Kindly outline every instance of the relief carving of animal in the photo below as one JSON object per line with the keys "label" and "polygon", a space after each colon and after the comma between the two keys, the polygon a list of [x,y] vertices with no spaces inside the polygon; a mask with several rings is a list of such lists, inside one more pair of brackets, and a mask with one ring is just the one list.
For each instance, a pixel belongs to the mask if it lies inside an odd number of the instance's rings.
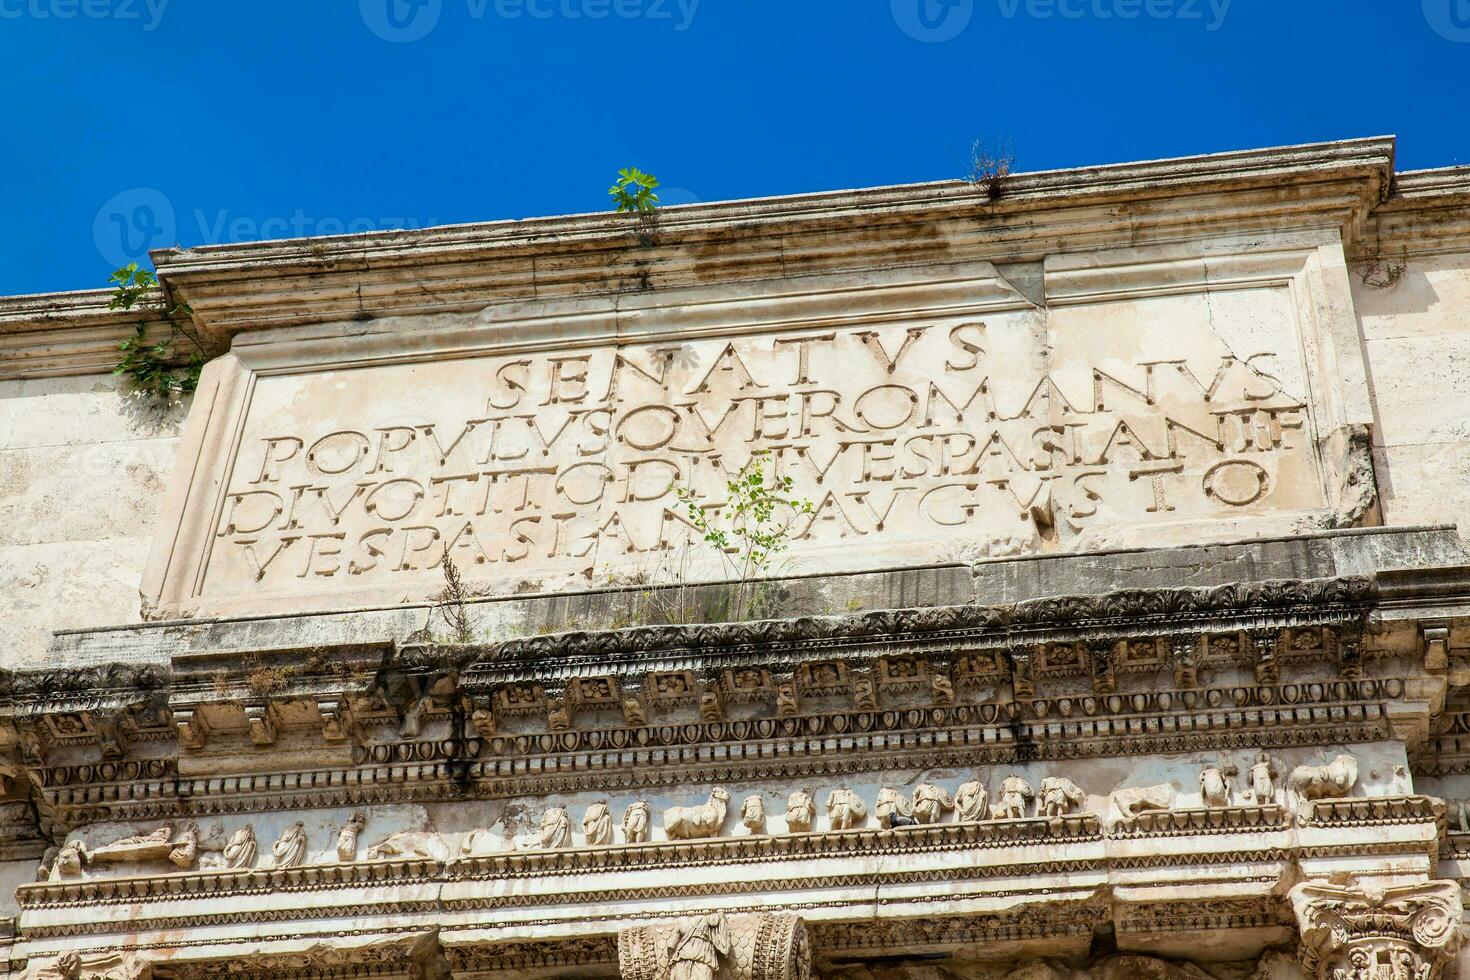
{"label": "relief carving of animal", "polygon": [[1357,782],[1359,765],[1352,755],[1338,755],[1330,764],[1320,766],[1304,765],[1296,767],[1286,779],[1286,792],[1288,801],[1299,814],[1303,814],[1314,800],[1346,796]]}
{"label": "relief carving of animal", "polygon": [[416,859],[445,860],[447,856],[447,849],[442,840],[435,834],[424,832],[401,832],[392,835],[367,850],[366,859],[372,861],[387,859]]}
{"label": "relief carving of animal", "polygon": [[728,792],[719,786],[712,790],[708,803],[696,806],[671,807],[664,812],[664,826],[667,837],[672,840],[685,840],[717,836],[724,825],[729,798]]}
{"label": "relief carving of animal", "polygon": [[1127,788],[1115,791],[1112,795],[1112,800],[1119,812],[1125,816],[1132,816],[1145,811],[1154,810],[1167,810],[1172,808],[1177,795],[1177,790],[1171,782],[1151,786]]}

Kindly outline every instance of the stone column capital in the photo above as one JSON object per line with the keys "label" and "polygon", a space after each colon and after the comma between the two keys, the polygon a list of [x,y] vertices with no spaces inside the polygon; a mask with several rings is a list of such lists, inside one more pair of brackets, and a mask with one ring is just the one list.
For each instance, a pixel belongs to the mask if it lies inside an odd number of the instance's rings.
{"label": "stone column capital", "polygon": [[1308,975],[1321,980],[1435,980],[1460,946],[1463,915],[1460,885],[1451,881],[1434,881],[1389,887],[1355,881],[1306,882],[1296,886],[1289,895],[1301,934],[1300,955]]}
{"label": "stone column capital", "polygon": [[620,975],[625,980],[713,980],[717,976],[748,980],[812,980],[810,943],[802,920],[795,915],[765,912],[728,914],[721,910],[686,917],[664,924],[633,927],[622,930],[618,937]]}

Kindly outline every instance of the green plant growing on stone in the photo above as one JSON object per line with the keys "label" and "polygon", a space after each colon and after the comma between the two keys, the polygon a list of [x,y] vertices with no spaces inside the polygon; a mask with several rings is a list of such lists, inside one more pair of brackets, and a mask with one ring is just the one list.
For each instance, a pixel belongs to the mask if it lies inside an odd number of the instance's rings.
{"label": "green plant growing on stone", "polygon": [[[152,342],[148,337],[148,319],[139,318],[134,335],[119,342],[120,358],[112,373],[127,377],[133,388],[144,395],[168,403],[177,396],[193,392],[197,387],[201,371],[211,354],[184,321],[193,311],[186,303],[149,304],[147,300],[152,289],[158,285],[157,277],[150,271],[131,263],[114,271],[109,279],[115,290],[107,308],[115,310],[138,310],[163,320],[170,327],[170,336]],[[177,348],[180,337],[189,341],[194,350],[182,352]]]}
{"label": "green plant growing on stone", "polygon": [[610,187],[608,192],[614,203],[616,212],[624,213],[650,214],[657,208],[659,200],[655,190],[660,184],[657,178],[634,167],[619,169],[617,181]]}
{"label": "green plant growing on stone", "polygon": [[702,505],[692,487],[672,487],[691,524],[707,543],[716,550],[735,585],[735,594],[729,610],[732,619],[745,619],[764,613],[767,579],[776,558],[791,546],[796,518],[814,513],[811,501],[792,497],[793,481],[789,476],[772,476],[768,482],[763,456],[755,454],[726,486],[727,501],[717,509]]}
{"label": "green plant growing on stone", "polygon": [[441,563],[445,586],[433,596],[433,612],[437,613],[447,630],[449,642],[463,644],[471,643],[474,638],[474,622],[469,610],[470,601],[484,593],[466,585],[446,546],[442,551]]}

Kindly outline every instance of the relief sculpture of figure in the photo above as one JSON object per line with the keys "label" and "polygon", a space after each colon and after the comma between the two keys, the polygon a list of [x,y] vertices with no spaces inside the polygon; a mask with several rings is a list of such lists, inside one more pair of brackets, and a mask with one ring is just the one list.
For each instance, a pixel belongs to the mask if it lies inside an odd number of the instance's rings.
{"label": "relief sculpture of figure", "polygon": [[191,825],[185,829],[168,854],[169,861],[178,867],[184,869],[192,868],[197,857],[199,849],[199,837],[197,828]]}
{"label": "relief sculpture of figure", "polygon": [[591,846],[603,846],[613,843],[613,831],[612,816],[606,803],[600,801],[588,807],[583,820],[583,829],[586,845]]}
{"label": "relief sculpture of figure", "polygon": [[1057,818],[1072,812],[1085,802],[1086,794],[1072,780],[1058,776],[1049,776],[1042,779],[1040,787],[1040,811],[1042,816],[1049,818]]}
{"label": "relief sculpture of figure", "polygon": [[131,836],[113,842],[107,847],[124,847],[168,842],[173,838],[173,825],[165,824],[147,834]]}
{"label": "relief sculpture of figure", "polygon": [[649,839],[651,816],[651,808],[646,801],[638,800],[631,804],[625,812],[622,822],[626,843],[646,843]]}
{"label": "relief sculpture of figure", "polygon": [[851,789],[845,787],[831,790],[826,801],[826,808],[829,815],[830,826],[833,830],[844,831],[860,826],[866,817],[866,808],[861,798]]}
{"label": "relief sculpture of figure", "polygon": [[746,798],[742,803],[739,816],[742,824],[754,835],[764,834],[766,830],[766,819],[763,798],[758,794]]}
{"label": "relief sculpture of figure", "polygon": [[303,822],[298,821],[285,829],[272,848],[274,866],[278,868],[291,868],[298,867],[305,863],[307,848],[307,840]]}
{"label": "relief sculpture of figure", "polygon": [[359,836],[366,826],[366,815],[361,811],[355,811],[339,833],[336,847],[336,851],[339,861],[349,863],[355,860]]}
{"label": "relief sculpture of figure", "polygon": [[256,860],[258,847],[252,826],[247,824],[230,837],[221,854],[224,867],[231,869],[248,869],[253,867]]}
{"label": "relief sculpture of figure", "polygon": [[572,829],[570,819],[564,807],[550,807],[544,812],[540,827],[539,838],[539,845],[542,849],[549,850],[563,849],[572,846]]}
{"label": "relief sculpture of figure", "polygon": [[45,882],[50,880],[60,852],[60,847],[53,845],[46,848],[38,867],[35,879],[38,882]]}
{"label": "relief sculpture of figure", "polygon": [[50,873],[50,880],[54,881],[83,876],[88,853],[83,840],[77,839],[66,843],[58,852]]}
{"label": "relief sculpture of figure", "polygon": [[997,803],[991,810],[992,819],[1021,819],[1026,817],[1029,800],[1034,799],[1034,791],[1027,780],[1019,776],[1009,776],[1002,782]]}
{"label": "relief sculpture of figure", "polygon": [[720,956],[729,956],[732,948],[730,930],[724,913],[717,912],[682,921],[670,939],[669,947],[671,961],[670,980],[714,980],[719,970]]}
{"label": "relief sculpture of figure", "polygon": [[1255,804],[1259,806],[1274,803],[1276,794],[1275,782],[1277,771],[1269,756],[1263,751],[1258,753],[1249,771],[1251,792]]}
{"label": "relief sculpture of figure", "polygon": [[937,824],[943,817],[944,813],[954,808],[954,802],[950,795],[941,787],[928,783],[921,783],[914,790],[912,808],[914,818],[921,824]]}
{"label": "relief sculpture of figure", "polygon": [[1234,767],[1227,768],[1216,765],[1208,765],[1201,770],[1199,778],[1202,802],[1207,807],[1224,807],[1229,805],[1231,785],[1230,777],[1235,771]]}
{"label": "relief sculpture of figure", "polygon": [[915,826],[918,822],[914,817],[911,805],[894,788],[884,787],[879,790],[875,810],[880,827],[886,829]]}
{"label": "relief sculpture of figure", "polygon": [[815,816],[815,804],[810,793],[803,789],[799,789],[790,794],[787,805],[786,818],[788,831],[794,833],[811,832]]}
{"label": "relief sculpture of figure", "polygon": [[987,794],[985,785],[977,778],[966,782],[959,787],[954,797],[957,819],[961,822],[978,822],[986,817]]}

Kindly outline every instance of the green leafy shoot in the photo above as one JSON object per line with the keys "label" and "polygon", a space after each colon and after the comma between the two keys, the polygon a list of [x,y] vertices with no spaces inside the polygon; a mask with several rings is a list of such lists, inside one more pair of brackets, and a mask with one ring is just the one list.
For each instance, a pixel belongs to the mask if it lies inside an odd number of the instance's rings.
{"label": "green leafy shoot", "polygon": [[791,546],[793,527],[798,517],[814,513],[811,501],[792,497],[793,481],[789,476],[767,478],[764,459],[758,454],[753,456],[735,477],[726,484],[727,500],[723,506],[712,508],[700,503],[693,488],[677,486],[672,487],[691,524],[720,555],[731,577],[737,580],[748,612],[753,611],[760,598],[750,585],[768,573],[775,558]]}
{"label": "green leafy shoot", "polygon": [[608,192],[614,203],[616,212],[645,214],[653,212],[656,208],[659,200],[655,190],[660,184],[657,178],[634,167],[619,169],[617,182],[610,187]]}
{"label": "green leafy shoot", "polygon": [[[156,274],[133,263],[112,272],[108,280],[115,290],[107,308],[126,310],[138,309],[167,323],[171,331],[167,337],[150,339],[147,319],[138,319],[134,335],[119,342],[120,359],[112,372],[116,375],[125,376],[137,392],[166,403],[197,388],[201,370],[210,355],[194,334],[180,322],[193,312],[187,304],[178,302],[148,306],[145,301],[158,282]],[[177,347],[179,337],[187,339],[194,349],[183,353]]]}

